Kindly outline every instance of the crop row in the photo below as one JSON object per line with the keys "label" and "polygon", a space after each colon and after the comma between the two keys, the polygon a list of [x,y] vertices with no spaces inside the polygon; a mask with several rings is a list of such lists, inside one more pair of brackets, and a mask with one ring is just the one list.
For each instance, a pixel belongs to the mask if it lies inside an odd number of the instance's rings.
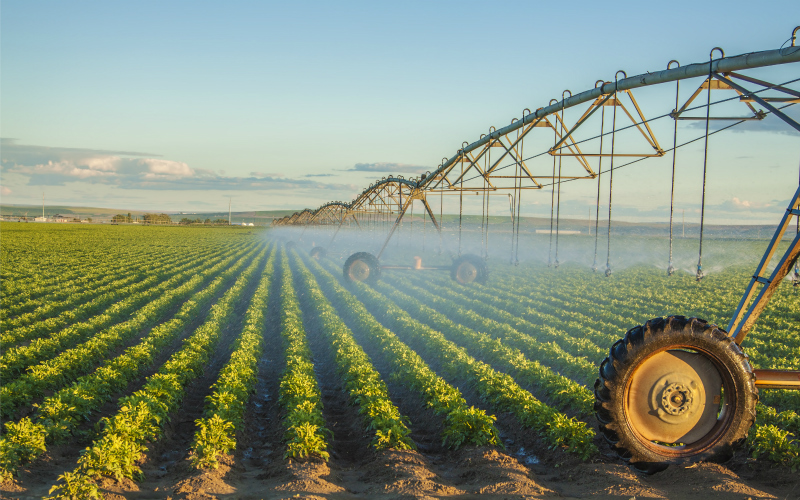
{"label": "crop row", "polygon": [[[160,264],[166,264],[182,257],[196,256],[198,258],[206,258],[213,253],[219,253],[223,248],[200,248],[187,252],[168,252],[154,259],[152,254],[140,251],[131,255],[121,255],[115,254],[107,263],[90,265],[72,279],[63,279],[46,286],[40,284],[28,286],[18,294],[10,296],[4,296],[2,300],[3,310],[2,317],[5,325],[7,320],[43,308],[47,311],[60,305],[73,298],[74,294],[83,293],[130,275],[135,274],[143,267],[150,266],[155,263]],[[41,318],[43,312],[37,312]]]}
{"label": "crop row", "polygon": [[[416,288],[425,289],[447,299],[455,305],[471,310],[487,319],[506,324],[518,331],[542,341],[552,341],[570,355],[594,360],[603,359],[608,349],[599,347],[591,339],[597,337],[587,333],[586,328],[573,322],[566,322],[546,315],[536,308],[534,304],[522,303],[518,300],[514,300],[498,293],[487,293],[476,287],[463,287],[459,290],[430,281],[423,283],[420,279],[412,280]],[[608,335],[598,333],[607,344]],[[570,332],[581,332],[580,338]]]}
{"label": "crop row", "polygon": [[385,327],[372,316],[361,302],[315,261],[309,259],[308,264],[312,269],[322,290],[344,320],[350,323],[351,330],[361,332],[361,337],[367,342],[376,345],[387,361],[393,379],[419,394],[425,402],[435,413],[444,417],[443,444],[453,448],[458,448],[465,445],[481,446],[486,445],[501,445],[498,432],[494,424],[495,416],[487,415],[484,410],[468,406],[461,392],[434,372],[415,351],[400,340],[395,333]]}
{"label": "crop row", "polygon": [[65,473],[59,477],[60,483],[51,488],[52,498],[91,498],[99,496],[94,480],[104,476],[117,478],[141,479],[143,475],[137,463],[146,450],[146,444],[159,438],[169,417],[180,405],[187,385],[201,375],[226,326],[234,316],[234,306],[241,299],[248,284],[263,263],[260,257],[253,261],[239,277],[231,288],[213,305],[206,321],[184,342],[184,346],[167,360],[156,373],[148,378],[142,389],[118,400],[119,410],[113,417],[101,419],[102,429],[99,436],[81,456],[74,471]]}
{"label": "crop row", "polygon": [[[127,260],[135,259],[149,254],[140,248],[125,249],[120,252],[115,252],[115,260],[108,262],[108,249],[84,248],[73,254],[74,258],[63,258],[59,261],[48,264],[41,254],[47,250],[40,248],[29,250],[29,256],[38,258],[33,262],[18,262],[6,255],[4,261],[3,304],[10,303],[22,303],[27,300],[41,296],[56,290],[61,286],[68,286],[87,283],[86,275],[97,271],[106,272],[112,272],[119,269],[116,265],[118,259],[123,262]],[[15,249],[6,247],[4,242],[4,249],[9,253],[13,253]],[[18,273],[9,273],[10,269],[17,269]],[[35,274],[30,273],[30,269],[37,269]]]}
{"label": "crop row", "polygon": [[219,292],[236,277],[245,261],[241,259],[238,263],[230,267],[217,277],[202,290],[185,302],[174,318],[153,328],[139,344],[129,347],[123,354],[107,361],[92,373],[78,378],[75,382],[43,400],[33,418],[25,417],[17,423],[10,422],[5,425],[5,435],[0,441],[3,458],[0,458],[0,477],[10,477],[21,463],[33,460],[46,450],[46,443],[63,441],[73,435],[80,424],[90,419],[93,412],[114,395],[126,387],[151,365],[156,355],[175,341]]}
{"label": "crop row", "polygon": [[98,334],[79,346],[62,352],[56,357],[29,368],[27,373],[0,389],[0,405],[3,415],[10,416],[19,405],[28,403],[41,394],[43,390],[59,387],[74,380],[78,376],[89,371],[114,348],[133,338],[141,331],[162,321],[164,316],[175,306],[192,295],[201,284],[228,266],[235,257],[231,257],[209,268],[202,264],[193,269],[194,276],[181,285],[169,281],[162,287],[163,293],[158,294],[154,291],[152,300],[139,309],[128,319]]}
{"label": "crop row", "polygon": [[[148,278],[166,277],[173,273],[189,268],[197,260],[215,260],[216,256],[191,255],[193,256],[181,256],[161,264],[145,265],[127,278],[115,281],[104,287],[99,287],[74,294],[70,299],[60,302],[54,302],[35,311],[10,320],[11,326],[4,328],[0,343],[0,347],[6,348],[12,344],[43,337],[77,322],[86,320],[106,307],[136,292],[146,285]],[[52,313],[62,313],[54,318]]]}
{"label": "crop row", "polygon": [[[462,378],[475,388],[483,401],[498,411],[511,412],[522,425],[537,432],[553,447],[562,447],[567,451],[576,453],[585,458],[597,451],[593,443],[594,432],[578,419],[568,417],[543,403],[517,384],[511,376],[494,370],[491,366],[472,357],[466,350],[446,338],[441,332],[422,323],[380,293],[361,283],[354,283],[357,295],[368,308],[380,312],[378,317],[388,327],[412,341],[428,356],[436,359],[446,373],[452,378]],[[451,324],[443,324],[431,308],[411,308],[412,312],[422,314],[433,319],[438,326],[454,326]],[[411,306],[414,300],[394,292],[393,297]]]}
{"label": "crop row", "polygon": [[[162,293],[175,287],[195,274],[197,263],[192,260],[181,266],[155,274],[140,282],[108,294],[111,304],[101,313],[82,322],[71,324],[45,338],[38,338],[29,344],[8,349],[0,358],[0,377],[7,380],[35,363],[42,362],[62,351],[70,348],[87,339],[95,339],[99,332],[116,324],[128,317],[135,310],[152,301]],[[32,330],[48,330],[47,321],[28,326]],[[203,262],[203,267],[207,267],[216,261]],[[101,296],[97,301],[103,301]],[[44,333],[37,332],[37,336]]]}
{"label": "crop row", "polygon": [[455,343],[466,347],[475,357],[484,359],[489,363],[513,375],[516,380],[523,381],[529,387],[561,409],[575,414],[582,419],[593,414],[594,395],[587,388],[560,374],[536,360],[531,360],[520,350],[488,334],[485,329],[472,329],[457,323],[457,320],[466,310],[443,300],[430,300],[437,297],[422,289],[403,286],[398,290],[381,283],[377,289],[407,311],[410,315],[434,329]]}
{"label": "crop row", "polygon": [[326,460],[329,458],[327,437],[331,433],[324,425],[321,395],[302,319],[300,305],[292,281],[292,275],[288,260],[282,250],[281,271],[282,275],[280,324],[285,366],[280,381],[278,402],[283,411],[282,425],[285,430],[284,438],[286,442],[285,457],[304,458],[315,456]]}
{"label": "crop row", "polygon": [[293,256],[303,284],[303,296],[309,303],[307,310],[313,311],[313,322],[332,345],[338,374],[341,378],[348,393],[351,404],[357,407],[363,419],[363,426],[367,434],[372,436],[371,445],[378,450],[392,448],[398,450],[414,449],[415,445],[409,436],[410,431],[407,425],[407,418],[403,417],[394,403],[390,400],[387,386],[363,349],[355,340],[352,333],[337,314],[331,303],[327,300],[311,273],[293,251]]}
{"label": "crop row", "polygon": [[246,312],[242,331],[233,344],[233,351],[229,361],[221,370],[217,380],[212,386],[213,392],[207,397],[203,418],[196,421],[197,429],[194,436],[192,447],[194,465],[199,468],[216,468],[218,464],[217,456],[228,452],[236,447],[236,436],[242,431],[245,408],[257,378],[258,364],[264,345],[264,329],[269,291],[273,276],[276,251],[272,250],[260,281]]}

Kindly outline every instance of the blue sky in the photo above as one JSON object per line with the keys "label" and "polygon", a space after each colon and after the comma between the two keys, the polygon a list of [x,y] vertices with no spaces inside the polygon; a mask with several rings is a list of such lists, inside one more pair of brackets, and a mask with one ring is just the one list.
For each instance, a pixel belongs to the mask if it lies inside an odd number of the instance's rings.
{"label": "blue sky", "polygon": [[[348,200],[378,176],[432,169],[466,141],[473,141],[491,125],[504,126],[524,108],[537,109],[569,88],[577,93],[622,69],[631,75],[662,69],[671,58],[687,63],[707,60],[710,47],[722,46],[728,55],[780,47],[798,21],[769,15],[754,24],[751,3],[621,2],[610,8],[596,2],[542,5],[534,2],[46,2],[3,1],[1,13],[2,198],[5,203],[37,203],[43,190],[50,203],[103,206],[147,210],[219,210],[231,195],[240,210],[302,208],[333,199]],[[800,160],[800,134],[782,132],[771,126],[757,133],[726,132],[712,140],[710,205],[717,220],[773,221],[780,201],[789,198]],[[662,159],[618,176],[621,217],[659,219],[668,205],[669,165]],[[693,212],[699,202],[698,148],[682,150],[680,205]],[[588,182],[564,191],[565,213],[584,217],[597,185]],[[641,92],[646,114],[655,115],[671,109],[672,87]],[[759,76],[781,82],[800,77],[800,64],[765,70]],[[538,193],[525,200],[523,214],[542,215],[550,197]],[[671,120],[656,131],[664,146],[671,142]],[[795,2],[771,2],[770,12],[792,12]],[[644,204],[639,192],[645,184],[651,191]],[[679,133],[686,138],[697,131],[688,126]]]}

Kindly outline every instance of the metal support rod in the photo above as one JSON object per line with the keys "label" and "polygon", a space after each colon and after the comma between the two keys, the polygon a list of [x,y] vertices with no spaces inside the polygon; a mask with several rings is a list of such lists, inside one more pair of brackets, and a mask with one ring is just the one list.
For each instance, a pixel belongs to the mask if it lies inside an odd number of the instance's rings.
{"label": "metal support rod", "polygon": [[770,262],[790,223],[792,215],[800,217],[800,188],[798,188],[794,195],[765,252],[742,298],[735,311],[728,328],[728,332],[738,344],[742,342],[770,298],[775,288],[790,271],[796,261],[800,252],[800,233],[798,233],[770,277],[767,281],[767,286],[763,288],[746,313],[744,311],[754,294],[756,283],[764,283],[763,276]]}
{"label": "metal support rod", "polygon": [[413,201],[413,198],[409,197],[406,202],[402,207],[397,217],[388,234],[384,243],[376,257],[380,259],[388,244],[392,236],[399,225],[411,201]]}
{"label": "metal support rod", "polygon": [[[800,124],[766,101],[756,94],[750,92],[739,85],[724,77],[716,73],[712,73],[713,77],[724,82],[740,92],[752,98],[757,102],[768,109],[773,113],[792,127],[799,131],[800,131]],[[709,89],[709,95],[710,93],[710,87]]]}
{"label": "metal support rod", "polygon": [[420,199],[424,207],[436,229],[441,237],[441,230],[440,223],[436,219],[429,204],[428,204],[427,200],[423,195]]}
{"label": "metal support rod", "polygon": [[604,123],[604,107],[601,111],[600,145],[599,146],[600,153],[599,158],[598,168],[597,187],[596,208],[595,233],[594,258],[592,268],[593,272],[597,271],[597,262],[599,233],[599,203],[601,191],[601,181],[603,153]]}
{"label": "metal support rod", "polygon": [[[674,274],[673,253],[673,239],[674,204],[675,176],[677,141],[677,120],[674,120],[673,146],[672,153],[672,168],[671,181],[670,204],[669,235],[669,257],[667,275],[670,276]],[[676,113],[679,105],[679,97],[680,81],[676,81],[676,100],[675,111]],[[676,61],[671,61],[668,64],[668,68],[674,62],[680,64]]]}

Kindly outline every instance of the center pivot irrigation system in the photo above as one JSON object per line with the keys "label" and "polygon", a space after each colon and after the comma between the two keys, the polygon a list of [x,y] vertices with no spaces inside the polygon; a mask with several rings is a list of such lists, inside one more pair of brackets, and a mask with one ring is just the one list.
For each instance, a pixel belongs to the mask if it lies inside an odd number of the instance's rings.
{"label": "center pivot irrigation system", "polygon": [[[518,263],[520,198],[524,190],[551,189],[550,265],[558,266],[558,242],[562,183],[578,180],[598,179],[597,207],[599,212],[601,174],[609,174],[609,246],[610,250],[613,171],[651,157],[672,156],[672,183],[670,203],[670,244],[668,274],[673,274],[672,249],[676,150],[688,144],[704,140],[700,242],[696,278],[703,279],[702,252],[709,136],[747,121],[760,121],[771,113],[800,134],[800,124],[780,110],[800,102],[800,92],[787,87],[800,77],[776,85],[738,71],[800,62],[800,47],[797,43],[798,26],[784,48],[726,57],[721,48],[712,49],[709,61],[685,66],[670,60],[666,70],[629,77],[619,70],[613,82],[597,81],[593,89],[574,95],[567,89],[559,100],[535,111],[524,110],[523,117],[500,129],[492,128],[473,143],[464,143],[453,157],[444,160],[436,170],[412,179],[392,175],[374,182],[350,203],[330,202],[314,210],[307,209],[273,222],[278,226],[329,226],[334,228],[331,244],[344,225],[387,229],[388,233],[377,255],[359,251],[346,260],[343,271],[347,280],[375,282],[383,269],[450,270],[452,278],[460,283],[485,282],[490,195],[508,190],[512,223],[512,263]],[[759,388],[800,390],[800,371],[753,369],[740,346],[779,284],[790,275],[795,285],[800,284],[800,187],[795,192],[726,330],[700,319],[675,316],[654,319],[632,329],[611,347],[609,355],[600,365],[600,375],[595,384],[595,412],[603,436],[620,457],[644,472],[657,472],[671,463],[727,459],[735,446],[743,442],[754,421]],[[418,258],[413,266],[381,266],[379,259],[414,201],[419,200],[441,238],[442,196],[459,196],[458,253],[451,266],[425,267]],[[482,194],[481,255],[460,254],[464,194]],[[634,97],[632,89],[675,82],[675,108],[649,121]],[[649,124],[661,117],[675,120],[671,149],[662,149]],[[705,121],[705,134],[679,144],[677,123],[680,119]],[[543,152],[526,157],[524,151],[537,129],[548,134],[553,143]],[[601,116],[599,134],[579,141],[574,136],[598,110]],[[644,151],[623,151],[616,136],[625,130],[639,138]],[[702,83],[681,106],[679,97],[681,80],[703,77]],[[771,274],[767,269],[789,229],[798,231]],[[743,116],[715,116],[713,106],[735,102],[742,108]],[[590,103],[578,120],[570,126],[564,120],[565,109]],[[533,158],[551,155],[553,168],[542,174],[531,166]],[[428,201],[440,197],[439,221]],[[730,122],[710,133],[709,124],[716,121]],[[311,254],[321,259],[326,250],[315,246]],[[692,106],[703,91],[706,103]],[[597,271],[597,233],[595,229],[595,265]],[[612,275],[608,257],[604,274]],[[724,97],[712,102],[712,93]],[[692,110],[702,110],[700,115],[690,116]],[[586,143],[593,140],[591,151]]]}

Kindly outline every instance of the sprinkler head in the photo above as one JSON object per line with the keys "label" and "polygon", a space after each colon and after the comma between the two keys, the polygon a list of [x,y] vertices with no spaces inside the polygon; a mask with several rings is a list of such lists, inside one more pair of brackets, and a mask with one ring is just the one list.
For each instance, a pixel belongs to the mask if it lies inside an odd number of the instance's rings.
{"label": "sprinkler head", "polygon": [[675,270],[674,266],[670,263],[669,267],[668,265],[667,274],[668,276],[672,276],[674,274]]}
{"label": "sprinkler head", "polygon": [[607,266],[605,270],[605,275],[606,277],[610,277],[612,273],[610,266]]}
{"label": "sprinkler head", "polygon": [[556,260],[554,264],[554,267],[557,269],[558,268],[560,264],[558,260]]}

